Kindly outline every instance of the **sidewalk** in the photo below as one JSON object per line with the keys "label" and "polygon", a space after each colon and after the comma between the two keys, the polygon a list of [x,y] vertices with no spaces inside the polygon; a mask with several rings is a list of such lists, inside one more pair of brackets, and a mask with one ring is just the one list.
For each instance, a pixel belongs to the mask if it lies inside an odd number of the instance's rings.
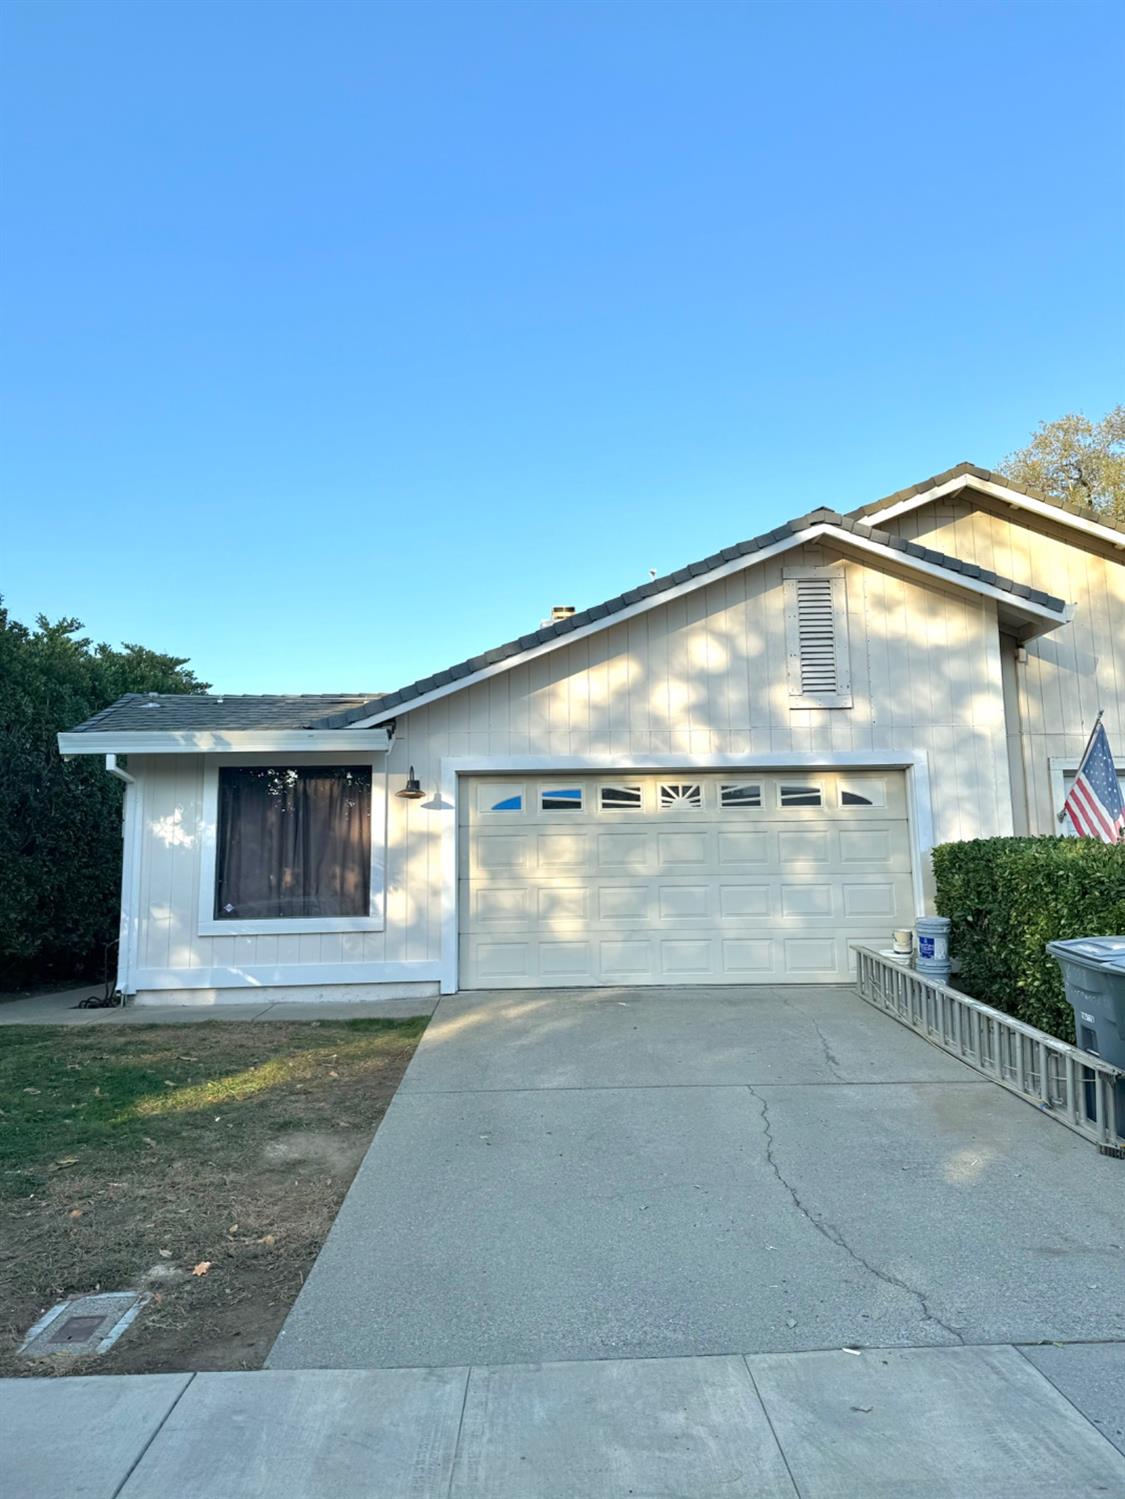
{"label": "sidewalk", "polygon": [[0,1025],[27,1025],[184,1024],[205,1021],[310,1021],[373,1018],[397,1019],[432,1013],[438,1001],[433,998],[325,1003],[318,1001],[271,1002],[263,997],[254,1001],[254,990],[247,990],[247,1004],[202,1004],[81,1009],[76,1007],[82,999],[101,993],[97,982],[74,988],[0,1002]]}
{"label": "sidewalk", "polygon": [[323,1494],[343,1499],[626,1499],[654,1494],[685,1499],[721,1494],[731,1499],[999,1499],[1056,1499],[1060,1494],[1118,1495],[1125,1491],[1125,1346],[1119,1343],[1017,1347],[1004,1345],[418,1369],[309,1370],[0,1381],[0,1494],[17,1499],[303,1499]]}

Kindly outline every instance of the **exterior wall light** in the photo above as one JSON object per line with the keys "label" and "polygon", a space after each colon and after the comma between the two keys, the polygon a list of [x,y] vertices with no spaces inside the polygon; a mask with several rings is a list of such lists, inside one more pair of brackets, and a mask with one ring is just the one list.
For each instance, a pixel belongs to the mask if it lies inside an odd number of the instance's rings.
{"label": "exterior wall light", "polygon": [[409,774],[404,787],[395,793],[398,798],[412,800],[423,798],[425,794],[419,781],[416,777],[413,764],[409,768]]}

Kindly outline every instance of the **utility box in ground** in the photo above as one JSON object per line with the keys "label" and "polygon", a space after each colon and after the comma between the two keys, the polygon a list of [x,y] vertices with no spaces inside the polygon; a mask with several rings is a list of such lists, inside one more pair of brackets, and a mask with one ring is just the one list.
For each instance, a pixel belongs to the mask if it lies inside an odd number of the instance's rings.
{"label": "utility box in ground", "polygon": [[[1081,938],[1047,943],[1046,950],[1061,966],[1067,1000],[1074,1009],[1076,1040],[1079,1047],[1120,1068],[1125,1069],[1125,936]],[[1118,1133],[1125,1139],[1125,1080],[1120,1080],[1116,1090]]]}

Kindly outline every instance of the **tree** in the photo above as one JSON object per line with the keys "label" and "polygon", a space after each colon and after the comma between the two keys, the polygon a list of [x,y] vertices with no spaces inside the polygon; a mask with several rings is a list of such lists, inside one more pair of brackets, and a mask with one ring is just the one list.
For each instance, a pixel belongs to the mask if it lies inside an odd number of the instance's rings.
{"label": "tree", "polygon": [[1000,471],[1017,482],[1065,504],[1077,504],[1102,513],[1112,519],[1125,523],[1125,406],[1118,405],[1096,424],[1080,414],[1068,414],[1055,421],[1042,423],[1027,447],[1009,455],[1000,465]]}
{"label": "tree", "polygon": [[131,643],[116,650],[83,637],[79,620],[65,619],[52,623],[40,615],[33,630],[13,620],[0,602],[0,983],[9,984],[35,978],[100,974],[103,946],[117,935],[121,848],[121,783],[106,774],[99,756],[61,760],[54,738],[128,692],[199,692],[207,689],[186,666],[186,659],[161,654]]}

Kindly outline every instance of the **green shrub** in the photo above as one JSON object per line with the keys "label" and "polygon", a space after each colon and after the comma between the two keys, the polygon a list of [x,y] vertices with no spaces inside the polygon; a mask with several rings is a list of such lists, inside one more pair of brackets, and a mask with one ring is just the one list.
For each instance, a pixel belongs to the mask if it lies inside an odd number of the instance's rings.
{"label": "green shrub", "polygon": [[82,637],[78,620],[51,622],[41,616],[31,629],[12,619],[0,603],[0,988],[67,976],[100,976],[103,946],[117,934],[121,861],[121,785],[107,774],[98,755],[61,761],[54,736],[101,710],[126,692],[199,692],[207,689],[186,666],[186,661],[130,643],[117,650]]}
{"label": "green shrub", "polygon": [[1125,843],[1111,846],[1092,839],[1043,836],[986,839],[944,844],[933,850],[938,912],[951,919],[951,952],[961,965],[954,981],[967,994],[1068,1041],[1074,1041],[1073,1014],[1065,999],[1060,967],[1045,951],[1047,941],[1094,935],[1125,935]]}

